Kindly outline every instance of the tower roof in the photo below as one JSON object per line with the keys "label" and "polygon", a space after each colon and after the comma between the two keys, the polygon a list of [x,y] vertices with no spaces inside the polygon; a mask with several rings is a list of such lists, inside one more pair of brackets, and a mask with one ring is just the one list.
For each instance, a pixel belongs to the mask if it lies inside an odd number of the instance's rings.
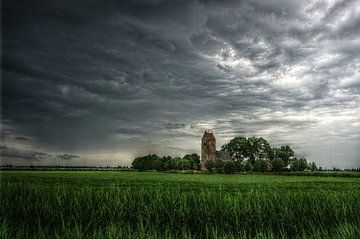
{"label": "tower roof", "polygon": [[203,137],[203,138],[207,138],[209,140],[215,140],[215,138],[213,134],[213,132],[209,131],[205,131]]}

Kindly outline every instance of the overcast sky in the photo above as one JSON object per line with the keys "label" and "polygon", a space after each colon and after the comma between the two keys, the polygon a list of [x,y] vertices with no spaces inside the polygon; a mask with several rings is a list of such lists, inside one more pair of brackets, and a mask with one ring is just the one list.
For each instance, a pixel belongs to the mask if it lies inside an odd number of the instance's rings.
{"label": "overcast sky", "polygon": [[339,167],[344,168],[360,167],[360,4],[356,1],[328,1],[246,0],[242,1],[106,0],[23,1],[4,0],[2,8],[2,99],[1,144],[2,164],[129,165],[134,157],[150,153],[178,155],[195,152],[200,153],[200,140],[204,130],[214,130],[218,148],[235,136],[254,136],[266,138],[273,147],[288,143],[297,153],[325,168]]}

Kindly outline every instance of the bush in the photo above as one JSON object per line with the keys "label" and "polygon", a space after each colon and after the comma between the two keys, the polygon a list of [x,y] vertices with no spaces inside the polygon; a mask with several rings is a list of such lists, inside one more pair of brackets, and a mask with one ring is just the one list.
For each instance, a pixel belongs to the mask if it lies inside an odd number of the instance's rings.
{"label": "bush", "polygon": [[243,166],[245,171],[252,171],[252,166],[250,161],[248,160],[247,160],[243,162]]}
{"label": "bush", "polygon": [[137,170],[139,171],[152,170],[157,169],[155,168],[159,167],[157,161],[161,159],[155,154],[151,155],[149,155],[141,157],[136,158],[132,163],[132,167]]}
{"label": "bush", "polygon": [[317,171],[317,167],[315,163],[316,162],[310,162],[308,166],[309,170],[313,171]]}
{"label": "bush", "polygon": [[242,161],[240,160],[236,160],[235,162],[234,160],[235,167],[235,171],[239,172],[244,171],[245,171],[245,167]]}
{"label": "bush", "polygon": [[236,171],[236,166],[234,162],[232,161],[227,161],[225,162],[224,162],[222,170],[225,173],[232,173]]}
{"label": "bush", "polygon": [[206,160],[204,164],[208,172],[211,173],[215,172],[215,162],[211,160],[208,160],[207,162]]}
{"label": "bush", "polygon": [[191,165],[187,165],[188,167],[187,169],[199,170],[200,168],[200,156],[198,154],[194,153],[192,154],[188,154],[183,157],[182,160],[187,161],[189,162],[187,163]]}
{"label": "bush", "polygon": [[272,170],[277,172],[282,171],[282,170],[284,166],[284,161],[280,158],[276,158],[271,162],[272,164]]}
{"label": "bush", "polygon": [[302,158],[298,159],[296,159],[292,162],[291,169],[293,171],[305,171],[303,170],[307,169],[308,164],[307,163],[306,159]]}
{"label": "bush", "polygon": [[168,161],[172,160],[173,159],[169,156],[165,157],[165,156],[161,158],[159,158],[154,162],[155,168],[158,171],[166,171],[168,166]]}
{"label": "bush", "polygon": [[263,160],[257,160],[257,162],[256,160],[253,168],[253,171],[258,172],[266,172],[267,170],[267,163],[268,165],[267,161]]}
{"label": "bush", "polygon": [[214,162],[215,170],[217,173],[221,173],[223,169],[224,162],[220,160],[215,160]]}

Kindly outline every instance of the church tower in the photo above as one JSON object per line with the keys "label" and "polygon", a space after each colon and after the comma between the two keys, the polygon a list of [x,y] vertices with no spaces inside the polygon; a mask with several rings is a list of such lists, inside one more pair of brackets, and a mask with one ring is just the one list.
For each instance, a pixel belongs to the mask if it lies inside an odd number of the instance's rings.
{"label": "church tower", "polygon": [[209,160],[216,160],[216,139],[211,131],[205,131],[203,137],[202,136],[201,155],[201,168],[204,169],[204,163]]}

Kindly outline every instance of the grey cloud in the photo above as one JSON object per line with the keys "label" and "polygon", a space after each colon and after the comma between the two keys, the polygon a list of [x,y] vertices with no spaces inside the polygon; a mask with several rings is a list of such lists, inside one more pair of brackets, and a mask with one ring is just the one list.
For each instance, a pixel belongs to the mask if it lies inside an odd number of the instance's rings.
{"label": "grey cloud", "polygon": [[127,135],[145,135],[151,132],[144,127],[142,128],[137,128],[129,126],[130,127],[121,127],[114,130],[115,133]]}
{"label": "grey cloud", "polygon": [[14,146],[0,145],[0,153],[1,157],[6,158],[16,159],[23,160],[30,162],[42,163],[45,161],[50,162],[54,162],[58,159],[63,160],[69,160],[69,161],[80,158],[80,156],[75,154],[71,154],[65,153],[55,155],[55,154],[43,152],[35,150],[28,148],[23,148],[18,146]]}
{"label": "grey cloud", "polygon": [[5,130],[4,129],[1,133],[0,131],[0,138],[2,142],[11,142],[15,141],[24,142],[31,141],[31,138],[29,137],[18,135],[13,135],[12,133]]}
{"label": "grey cloud", "polygon": [[0,145],[0,153],[2,157],[9,157],[14,158],[23,159],[31,161],[40,161],[43,159],[51,157],[51,155],[43,152],[35,151],[26,149],[22,149],[11,147],[9,147],[4,145]]}
{"label": "grey cloud", "polygon": [[349,9],[349,5],[353,4],[355,2],[352,0],[344,0],[340,1],[336,1],[332,6],[329,6],[329,8],[327,12],[325,14],[323,18],[323,21],[329,21],[336,20],[340,16],[347,10]]}
{"label": "grey cloud", "polygon": [[181,129],[186,127],[186,124],[184,123],[167,123],[165,126],[166,129]]}
{"label": "grey cloud", "polygon": [[[139,148],[160,145],[164,138],[176,145],[176,140],[190,140],[207,128],[213,128],[223,136],[241,134],[278,134],[285,139],[304,144],[299,138],[290,139],[285,135],[295,129],[320,128],[329,120],[320,116],[325,115],[329,118],[342,115],[343,110],[353,115],[360,111],[355,105],[360,102],[357,66],[359,62],[359,44],[356,40],[358,16],[354,15],[341,23],[337,22],[341,14],[351,12],[354,2],[343,1],[330,6],[328,2],[265,1],[105,1],[86,1],[36,2],[4,1],[3,5],[2,100],[2,116],[13,129],[12,135],[34,140],[49,151],[68,152],[99,150],[128,150],[129,154]],[[312,118],[299,120],[301,114],[320,117],[318,121]],[[356,122],[356,117],[344,116],[349,124]],[[296,115],[296,119],[287,116],[286,111]],[[343,133],[337,133],[340,141],[345,137]],[[179,148],[193,147],[192,142]],[[248,115],[252,120],[237,116]]]}
{"label": "grey cloud", "polygon": [[71,154],[59,154],[55,156],[57,157],[64,160],[71,160],[76,159],[81,157],[79,155]]}
{"label": "grey cloud", "polygon": [[16,140],[27,141],[30,139],[27,137],[22,136],[18,136],[17,135]]}

